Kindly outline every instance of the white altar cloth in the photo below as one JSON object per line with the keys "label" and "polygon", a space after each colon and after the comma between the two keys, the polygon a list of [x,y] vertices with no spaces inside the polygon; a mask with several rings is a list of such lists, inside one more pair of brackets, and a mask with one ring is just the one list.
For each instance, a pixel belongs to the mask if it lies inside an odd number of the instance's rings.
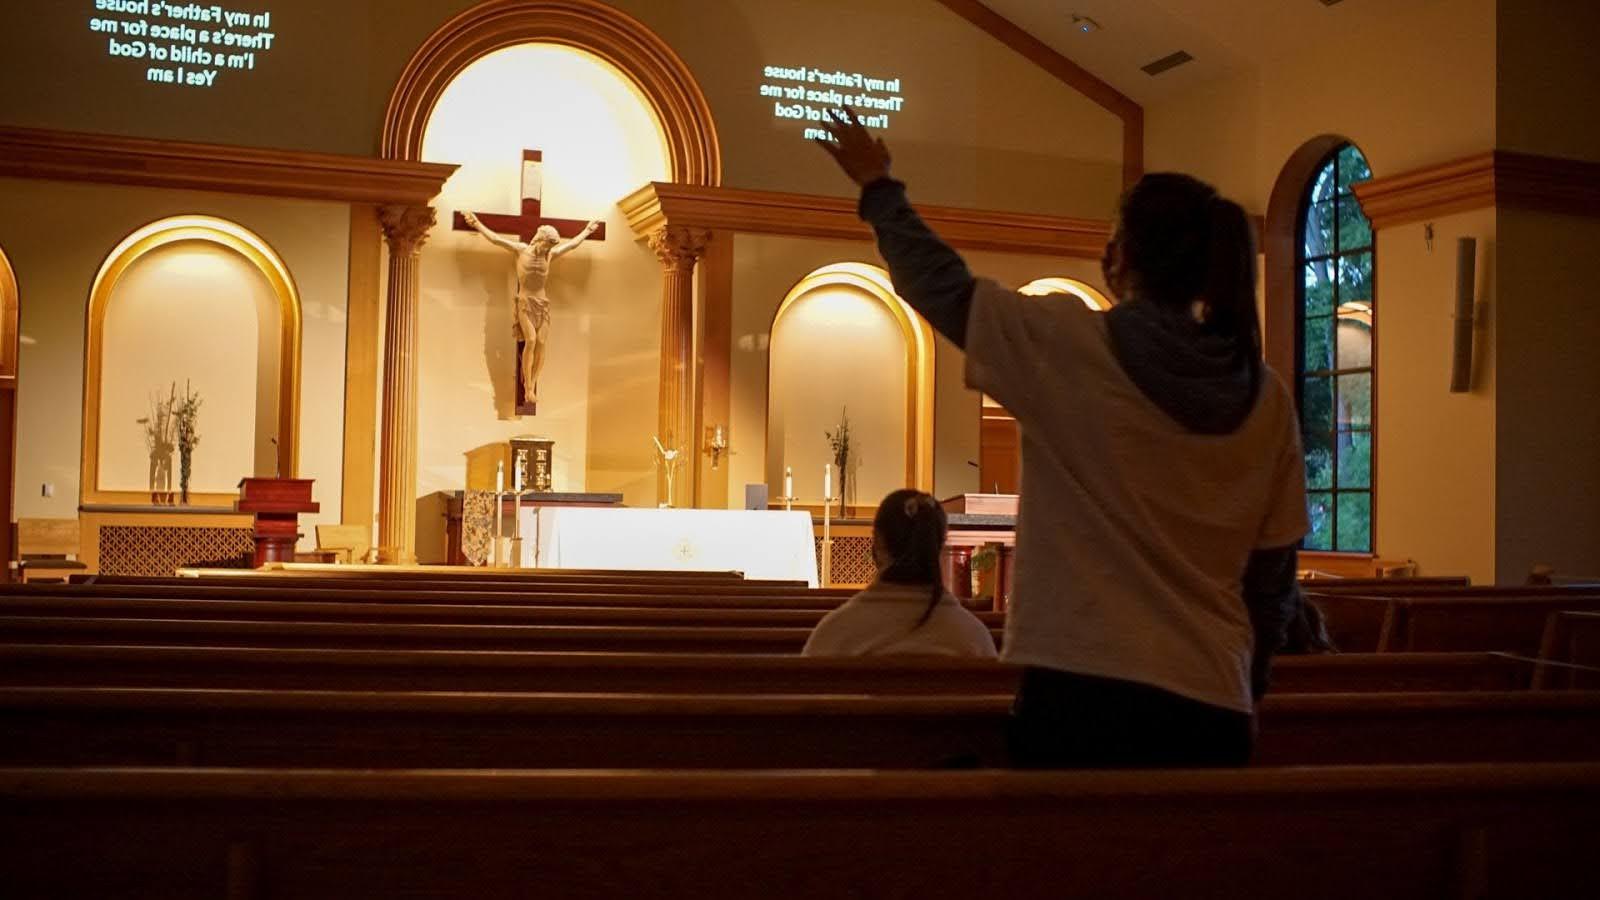
{"label": "white altar cloth", "polygon": [[552,507],[522,510],[523,566],[540,568],[657,570],[662,571],[741,571],[749,579],[802,581],[812,587],[818,586],[818,572],[811,514],[803,512],[726,510]]}

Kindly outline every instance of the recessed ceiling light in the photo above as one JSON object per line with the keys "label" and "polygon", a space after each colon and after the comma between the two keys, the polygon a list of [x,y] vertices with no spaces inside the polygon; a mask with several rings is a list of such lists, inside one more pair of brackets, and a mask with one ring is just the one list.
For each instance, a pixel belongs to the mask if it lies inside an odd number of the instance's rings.
{"label": "recessed ceiling light", "polygon": [[1088,34],[1098,31],[1101,27],[1098,22],[1089,17],[1077,14],[1071,15],[1071,22],[1074,29],[1081,33]]}

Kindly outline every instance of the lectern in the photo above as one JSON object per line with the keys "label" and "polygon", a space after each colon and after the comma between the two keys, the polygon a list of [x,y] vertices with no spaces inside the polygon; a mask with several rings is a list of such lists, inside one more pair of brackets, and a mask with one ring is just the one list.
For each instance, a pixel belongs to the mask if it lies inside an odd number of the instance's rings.
{"label": "lectern", "polygon": [[240,496],[235,505],[236,511],[254,514],[254,566],[258,568],[270,562],[294,562],[298,532],[298,514],[319,512],[321,505],[312,499],[312,479],[248,477],[239,481]]}

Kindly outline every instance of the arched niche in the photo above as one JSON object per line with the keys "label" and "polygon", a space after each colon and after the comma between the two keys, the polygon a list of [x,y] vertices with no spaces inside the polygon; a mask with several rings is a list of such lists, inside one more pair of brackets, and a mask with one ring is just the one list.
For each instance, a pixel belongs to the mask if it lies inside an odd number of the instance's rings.
{"label": "arched niche", "polygon": [[[190,215],[159,220],[134,231],[111,251],[92,283],[87,311],[81,489],[83,503],[148,503],[152,497],[145,480],[149,467],[142,432],[137,420],[148,413],[152,400],[176,381],[181,394],[188,379],[202,398],[191,505],[229,505],[236,496],[236,479],[250,474],[294,476],[297,471],[301,325],[302,313],[298,292],[285,263],[263,239],[236,223],[210,216]],[[171,491],[178,491],[180,477],[174,460]]]}
{"label": "arched niche", "polygon": [[14,387],[18,369],[19,329],[19,294],[14,271],[4,250],[0,247],[0,386]]}
{"label": "arched niche", "polygon": [[532,43],[564,45],[592,54],[632,79],[660,122],[666,138],[673,182],[701,185],[720,184],[721,164],[719,143],[708,102],[689,69],[674,50],[640,22],[615,8],[593,0],[492,0],[467,9],[437,30],[417,51],[397,82],[386,112],[380,150],[386,158],[421,160],[425,133],[436,103],[459,74],[479,58],[509,46]]}
{"label": "arched niche", "polygon": [[1113,303],[1107,296],[1092,286],[1073,278],[1052,276],[1037,279],[1020,288],[1018,292],[1029,296],[1042,297],[1056,295],[1065,295],[1077,298],[1091,310],[1102,311],[1109,310]]}
{"label": "arched niche", "polygon": [[[838,424],[841,411],[847,407],[861,454],[851,494],[856,505],[872,507],[882,493],[906,486],[932,490],[933,472],[934,347],[932,329],[894,293],[888,274],[877,266],[850,262],[821,267],[801,279],[780,302],[769,333],[767,483],[781,488],[786,464],[795,470],[796,493],[806,504],[820,501],[823,464],[831,460],[824,434]],[[883,456],[883,442],[894,448],[893,457]]]}
{"label": "arched niche", "polygon": [[[1016,493],[1020,488],[1021,463],[1020,459],[1021,433],[1015,418],[997,401],[984,394],[981,400],[979,430],[979,491],[1005,494]],[[1096,288],[1080,280],[1063,276],[1050,276],[1037,279],[1019,288],[1019,293],[1032,297],[1076,300],[1095,311],[1108,311],[1113,304],[1109,297]]]}

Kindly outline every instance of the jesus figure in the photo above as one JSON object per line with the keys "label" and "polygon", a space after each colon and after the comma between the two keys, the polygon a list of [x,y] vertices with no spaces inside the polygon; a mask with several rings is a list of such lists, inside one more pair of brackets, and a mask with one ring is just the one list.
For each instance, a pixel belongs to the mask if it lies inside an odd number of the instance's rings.
{"label": "jesus figure", "polygon": [[530,405],[537,404],[537,380],[544,363],[550,320],[550,301],[546,294],[546,285],[551,262],[576,248],[600,226],[596,221],[590,221],[576,237],[563,241],[554,226],[540,225],[529,242],[525,243],[507,238],[487,228],[472,212],[462,212],[462,219],[492,243],[516,255],[517,288],[515,307],[514,335],[523,345],[520,363],[525,402]]}

